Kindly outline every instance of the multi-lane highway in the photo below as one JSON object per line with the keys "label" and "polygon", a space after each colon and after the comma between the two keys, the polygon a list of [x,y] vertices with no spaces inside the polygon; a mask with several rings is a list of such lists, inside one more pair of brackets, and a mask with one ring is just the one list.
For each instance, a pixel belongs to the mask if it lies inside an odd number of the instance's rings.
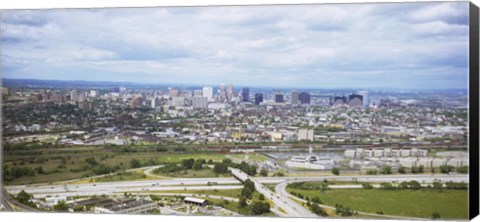
{"label": "multi-lane highway", "polygon": [[[32,194],[36,197],[41,194],[50,195],[62,195],[87,192],[101,194],[141,191],[169,190],[191,189],[237,189],[242,183],[236,179],[232,177],[230,178],[178,178],[155,180],[124,181],[114,182],[91,183],[81,184],[58,184],[50,185],[46,184],[30,185],[6,186],[5,189],[11,194],[16,194],[22,190]],[[416,180],[422,183],[430,183],[436,180],[443,181],[468,182],[468,175],[446,175],[442,174],[434,175],[421,174],[419,175],[378,175],[340,176],[327,176],[305,177],[255,177],[255,180],[262,184],[269,183],[280,183],[288,181],[320,181],[325,179],[330,180],[334,179],[340,181],[377,182],[398,182]]]}
{"label": "multi-lane highway", "polygon": [[[291,199],[285,189],[287,183],[306,181],[318,181],[329,180],[346,181],[369,182],[398,182],[415,180],[421,183],[431,183],[435,181],[440,181],[468,182],[468,175],[421,174],[413,175],[366,175],[344,176],[327,176],[305,177],[252,177],[237,169],[230,169],[235,177],[227,178],[178,178],[155,180],[123,181],[119,182],[88,183],[82,184],[61,183],[50,185],[46,184],[7,186],[2,194],[2,201],[6,207],[10,207],[9,203],[13,202],[6,192],[16,196],[22,189],[31,194],[36,198],[41,198],[49,196],[84,196],[122,194],[126,192],[131,192],[146,193],[158,191],[199,190],[239,189],[243,187],[242,182],[249,178],[254,182],[256,190],[261,193],[275,204],[274,208],[281,208],[284,212],[276,210],[277,214],[290,217],[315,217],[317,216]],[[279,184],[276,188],[276,194],[264,186],[265,183],[274,184]]]}
{"label": "multi-lane highway", "polygon": [[250,180],[254,183],[256,191],[264,195],[268,199],[273,202],[276,206],[282,209],[286,212],[286,216],[291,217],[309,217],[307,218],[318,217],[306,209],[289,198],[284,196],[281,197],[266,187],[258,180],[237,169],[231,168],[232,175],[238,179],[242,181]]}

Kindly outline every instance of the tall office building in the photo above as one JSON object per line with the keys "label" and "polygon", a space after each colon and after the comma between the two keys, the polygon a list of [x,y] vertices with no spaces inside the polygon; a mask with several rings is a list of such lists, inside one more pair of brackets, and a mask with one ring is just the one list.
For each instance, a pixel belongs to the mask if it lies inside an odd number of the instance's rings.
{"label": "tall office building", "polygon": [[211,99],[213,98],[213,88],[211,87],[203,87],[203,96],[210,100]]}
{"label": "tall office building", "polygon": [[299,100],[299,93],[295,91],[293,92],[292,93],[291,100],[291,104],[294,105],[298,104]]}
{"label": "tall office building", "polygon": [[261,93],[255,93],[255,105],[260,105],[261,102],[263,102],[263,94]]}
{"label": "tall office building", "polygon": [[76,90],[72,90],[70,93],[70,100],[75,101],[77,101],[79,96],[79,92]]}
{"label": "tall office building", "polygon": [[232,101],[234,92],[233,91],[233,86],[234,85],[231,84],[227,85],[227,90],[226,88],[227,95],[227,99],[229,102]]}
{"label": "tall office building", "polygon": [[310,104],[311,96],[310,94],[305,92],[301,92],[299,95],[299,99],[301,104]]}
{"label": "tall office building", "polygon": [[151,108],[155,109],[155,108],[160,106],[160,99],[156,97],[155,97],[151,99]]}
{"label": "tall office building", "polygon": [[276,94],[275,97],[275,102],[278,103],[283,103],[284,102],[284,98],[282,94]]}
{"label": "tall office building", "polygon": [[219,88],[219,97],[221,102],[225,102],[227,100],[227,96],[225,88],[225,85],[223,84],[221,84]]}
{"label": "tall office building", "polygon": [[248,102],[249,100],[249,88],[243,88],[242,91],[242,101],[244,102]]}
{"label": "tall office building", "polygon": [[359,107],[363,106],[363,96],[361,95],[355,94],[351,94],[353,95],[349,95],[349,100],[348,102],[349,106],[354,107]]}
{"label": "tall office building", "polygon": [[203,90],[194,90],[194,96],[203,96]]}
{"label": "tall office building", "polygon": [[177,89],[170,89],[169,92],[169,96],[172,97],[178,97],[179,95],[179,90]]}
{"label": "tall office building", "polygon": [[370,102],[369,101],[368,91],[359,91],[358,94],[363,96],[363,105],[364,107],[368,107]]}
{"label": "tall office building", "polygon": [[208,104],[207,99],[207,97],[202,97],[204,96],[198,97],[200,96],[196,96],[194,97],[193,98],[193,108],[206,109]]}
{"label": "tall office building", "polygon": [[89,96],[93,98],[96,98],[97,97],[99,93],[98,94],[98,90],[91,90]]}

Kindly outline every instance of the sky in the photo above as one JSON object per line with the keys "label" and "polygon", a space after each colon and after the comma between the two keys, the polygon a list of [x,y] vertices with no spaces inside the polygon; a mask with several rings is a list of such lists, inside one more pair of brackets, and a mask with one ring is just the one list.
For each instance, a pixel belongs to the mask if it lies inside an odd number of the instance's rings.
{"label": "sky", "polygon": [[1,69],[3,78],[62,80],[116,81],[138,83],[212,85],[228,84],[257,87],[340,88],[445,89],[464,89],[468,87],[468,2],[439,2],[431,3],[332,4],[296,5],[189,7],[30,10],[6,10],[1,12]]}

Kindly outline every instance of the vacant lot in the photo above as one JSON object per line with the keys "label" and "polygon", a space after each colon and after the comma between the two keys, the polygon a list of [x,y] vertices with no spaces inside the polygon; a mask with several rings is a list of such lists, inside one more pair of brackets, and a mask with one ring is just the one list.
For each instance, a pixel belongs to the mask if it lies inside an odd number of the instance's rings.
{"label": "vacant lot", "polygon": [[442,219],[467,219],[468,215],[468,191],[464,190],[393,190],[371,189],[331,189],[324,192],[313,190],[304,190],[287,188],[287,190],[296,192],[304,195],[313,197],[318,196],[324,204],[332,206],[336,204],[340,204],[354,210],[372,213],[383,212],[383,214],[411,217],[431,218],[433,212],[438,212]]}
{"label": "vacant lot", "polygon": [[[112,172],[117,172],[141,166],[157,165],[166,163],[181,162],[181,160],[191,158],[197,159],[202,158],[208,161],[210,159],[215,162],[225,159],[225,154],[217,153],[185,153],[157,152],[153,151],[149,152],[121,152],[117,150],[105,149],[101,147],[88,148],[80,147],[71,147],[69,148],[60,148],[38,149],[33,151],[25,152],[15,151],[3,153],[3,167],[11,170],[15,170],[15,177],[5,181],[7,185],[12,185],[38,183],[49,183],[82,178]],[[134,173],[121,176],[113,176],[99,179],[105,181],[125,180],[134,179],[144,179],[142,175]],[[185,175],[186,178],[198,173],[198,177],[206,172],[201,171]],[[17,170],[21,168],[24,172],[25,169],[35,173],[25,173],[19,174]],[[139,166],[133,167],[131,163],[132,160],[138,160]],[[95,163],[89,163],[85,160],[94,158]],[[203,176],[213,176],[208,173]]]}

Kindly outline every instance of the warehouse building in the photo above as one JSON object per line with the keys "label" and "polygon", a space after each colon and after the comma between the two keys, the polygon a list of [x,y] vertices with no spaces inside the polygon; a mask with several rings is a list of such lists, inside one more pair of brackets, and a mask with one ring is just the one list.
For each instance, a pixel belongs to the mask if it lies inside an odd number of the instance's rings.
{"label": "warehouse building", "polygon": [[95,207],[94,212],[97,213],[105,213],[109,214],[113,213],[118,214],[138,214],[150,212],[155,209],[157,208],[157,204],[154,202],[146,200],[136,199],[131,199],[127,200],[124,200],[116,201],[113,203],[99,207]]}

